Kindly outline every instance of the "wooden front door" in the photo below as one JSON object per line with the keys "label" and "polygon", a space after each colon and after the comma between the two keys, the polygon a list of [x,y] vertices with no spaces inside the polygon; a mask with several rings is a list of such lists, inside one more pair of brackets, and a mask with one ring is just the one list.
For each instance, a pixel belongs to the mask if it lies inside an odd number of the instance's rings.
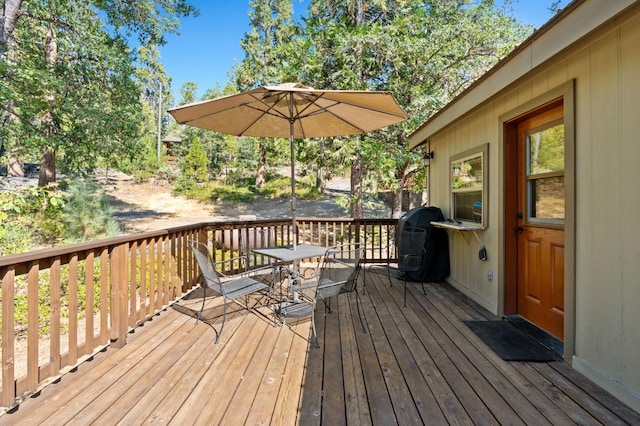
{"label": "wooden front door", "polygon": [[564,340],[564,221],[565,217],[564,140],[563,108],[561,104],[519,122],[517,127],[518,141],[517,153],[518,163],[517,203],[518,207],[516,224],[517,242],[517,310],[518,314],[560,339]]}

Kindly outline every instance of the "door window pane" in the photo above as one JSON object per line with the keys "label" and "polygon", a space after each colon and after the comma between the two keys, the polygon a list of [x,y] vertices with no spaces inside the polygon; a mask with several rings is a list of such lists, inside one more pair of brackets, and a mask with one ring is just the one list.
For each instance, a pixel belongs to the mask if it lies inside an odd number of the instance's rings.
{"label": "door window pane", "polygon": [[528,174],[531,175],[562,171],[564,170],[564,124],[559,124],[549,128],[533,133],[527,136],[528,153]]}
{"label": "door window pane", "polygon": [[560,177],[553,177],[536,179],[529,181],[530,193],[530,212],[529,217],[533,219],[552,219],[561,220],[565,218],[565,199],[564,176]]}

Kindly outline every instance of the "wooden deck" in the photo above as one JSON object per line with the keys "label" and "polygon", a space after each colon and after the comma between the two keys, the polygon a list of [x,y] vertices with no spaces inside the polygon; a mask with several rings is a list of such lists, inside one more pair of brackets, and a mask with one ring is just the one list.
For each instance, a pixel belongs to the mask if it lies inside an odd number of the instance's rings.
{"label": "wooden deck", "polygon": [[[197,293],[163,312],[130,335],[129,343],[121,349],[109,348],[20,405],[14,412],[0,416],[0,424],[177,424],[325,424],[329,425],[352,424],[410,425],[421,424],[640,424],[638,415],[562,362],[542,363],[504,362],[461,322],[468,319],[497,319],[445,284],[427,284],[427,297],[423,296],[419,285],[411,284],[407,308],[402,307],[402,283],[390,287],[382,275],[366,273],[367,291],[361,299],[367,332],[363,333],[358,322],[354,293],[340,295],[333,304],[334,312],[324,316],[322,306],[318,308],[317,321],[321,349],[309,344],[310,322],[306,320],[289,327],[274,327],[268,318],[237,309],[227,322],[218,345],[214,345],[215,332],[205,321],[194,326],[193,311],[198,308]],[[208,322],[219,328],[221,307],[215,299],[205,311]]]}

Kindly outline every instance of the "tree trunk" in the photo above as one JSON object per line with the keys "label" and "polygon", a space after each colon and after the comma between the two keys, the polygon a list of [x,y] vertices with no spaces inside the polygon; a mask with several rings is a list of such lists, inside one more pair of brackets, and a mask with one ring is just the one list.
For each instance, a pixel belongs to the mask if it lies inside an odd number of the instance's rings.
{"label": "tree trunk", "polygon": [[323,194],[325,192],[326,186],[325,182],[324,182],[322,173],[322,169],[323,168],[319,167],[316,172],[316,183],[315,185],[317,190],[319,194]]}
{"label": "tree trunk", "polygon": [[[2,10],[2,16],[0,16],[0,57],[4,57],[8,63],[14,63],[14,55],[12,52],[15,41],[11,36],[14,30],[16,22],[19,16],[19,11],[23,0],[4,0]],[[4,145],[7,150],[8,163],[7,176],[12,177],[24,177],[24,166],[20,147],[13,146],[9,141],[4,141],[0,140],[0,145]],[[11,134],[11,126],[17,119],[14,113],[14,106],[13,101],[9,100],[7,104],[8,117],[5,123]]]}
{"label": "tree trunk", "polygon": [[259,150],[258,159],[258,164],[256,178],[256,188],[260,189],[263,187],[266,181],[266,148],[264,140],[260,139],[258,143],[258,152]]}
{"label": "tree trunk", "polygon": [[9,46],[9,40],[15,27],[16,21],[19,16],[19,11],[23,0],[6,0],[3,2],[2,15],[0,18],[0,56],[4,56]]}
{"label": "tree trunk", "polygon": [[[319,194],[324,194],[326,190],[326,181],[324,173],[325,163],[324,154],[325,140],[324,138],[320,140],[321,144],[317,163],[316,178],[316,188]],[[331,138],[331,142],[333,145],[333,138]]]}
{"label": "tree trunk", "polygon": [[392,205],[392,218],[400,218],[403,213],[403,194],[406,182],[408,181],[409,177],[407,174],[407,170],[409,166],[409,162],[406,162],[399,167],[398,166],[397,176],[399,176],[398,181],[397,189],[393,190]]}
{"label": "tree trunk", "polygon": [[40,168],[39,175],[38,186],[45,186],[56,181],[55,151],[53,148],[47,148],[45,147],[41,153],[40,162]]}
{"label": "tree trunk", "polygon": [[[40,159],[39,186],[47,186],[48,184],[56,181],[55,147],[52,145],[47,145],[45,141],[45,147],[43,146]],[[57,46],[56,37],[52,27],[49,26],[46,39],[45,48],[45,63],[52,69],[57,59]],[[41,119],[42,132],[45,140],[50,139],[55,134],[55,122],[52,111],[50,110],[44,113]],[[49,101],[49,105],[53,105],[54,97],[52,94],[46,95],[46,100]]]}
{"label": "tree trunk", "polygon": [[350,204],[351,208],[351,218],[361,218],[364,216],[363,211],[363,201],[362,178],[363,173],[362,164],[362,158],[360,153],[357,153],[351,167],[351,200]]}
{"label": "tree trunk", "polygon": [[13,124],[18,120],[14,113],[14,106],[13,101],[8,101],[7,106],[8,116],[6,122],[8,133],[7,140],[1,142],[7,150],[8,165],[7,172],[7,177],[24,177],[24,162],[22,156],[22,148],[14,141],[10,141],[16,137],[11,138]]}
{"label": "tree trunk", "polygon": [[403,212],[402,206],[403,194],[404,191],[402,185],[397,189],[393,190],[392,195],[392,218],[398,219],[402,216]]}
{"label": "tree trunk", "polygon": [[24,163],[20,154],[19,149],[14,147],[15,148],[10,148],[7,152],[8,161],[7,176],[10,177],[24,177]]}

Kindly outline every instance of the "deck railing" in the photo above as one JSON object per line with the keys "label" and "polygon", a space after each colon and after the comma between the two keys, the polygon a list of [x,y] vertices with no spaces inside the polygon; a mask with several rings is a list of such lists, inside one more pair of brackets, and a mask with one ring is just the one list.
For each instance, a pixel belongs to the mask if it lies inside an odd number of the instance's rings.
{"label": "deck railing", "polygon": [[[208,242],[216,260],[230,259],[253,248],[292,243],[293,233],[290,221],[257,220],[203,223],[8,256],[0,257],[1,300],[0,305],[2,360],[0,407],[10,407],[109,345],[120,347],[125,346],[127,334],[189,291],[198,284],[199,271],[188,245],[190,238]],[[397,223],[396,219],[298,219],[296,242],[328,246],[357,241],[366,247],[365,262],[379,262],[394,258],[389,242]],[[250,265],[256,267],[268,264],[269,259],[251,254]],[[230,268],[241,268],[231,263]]]}

